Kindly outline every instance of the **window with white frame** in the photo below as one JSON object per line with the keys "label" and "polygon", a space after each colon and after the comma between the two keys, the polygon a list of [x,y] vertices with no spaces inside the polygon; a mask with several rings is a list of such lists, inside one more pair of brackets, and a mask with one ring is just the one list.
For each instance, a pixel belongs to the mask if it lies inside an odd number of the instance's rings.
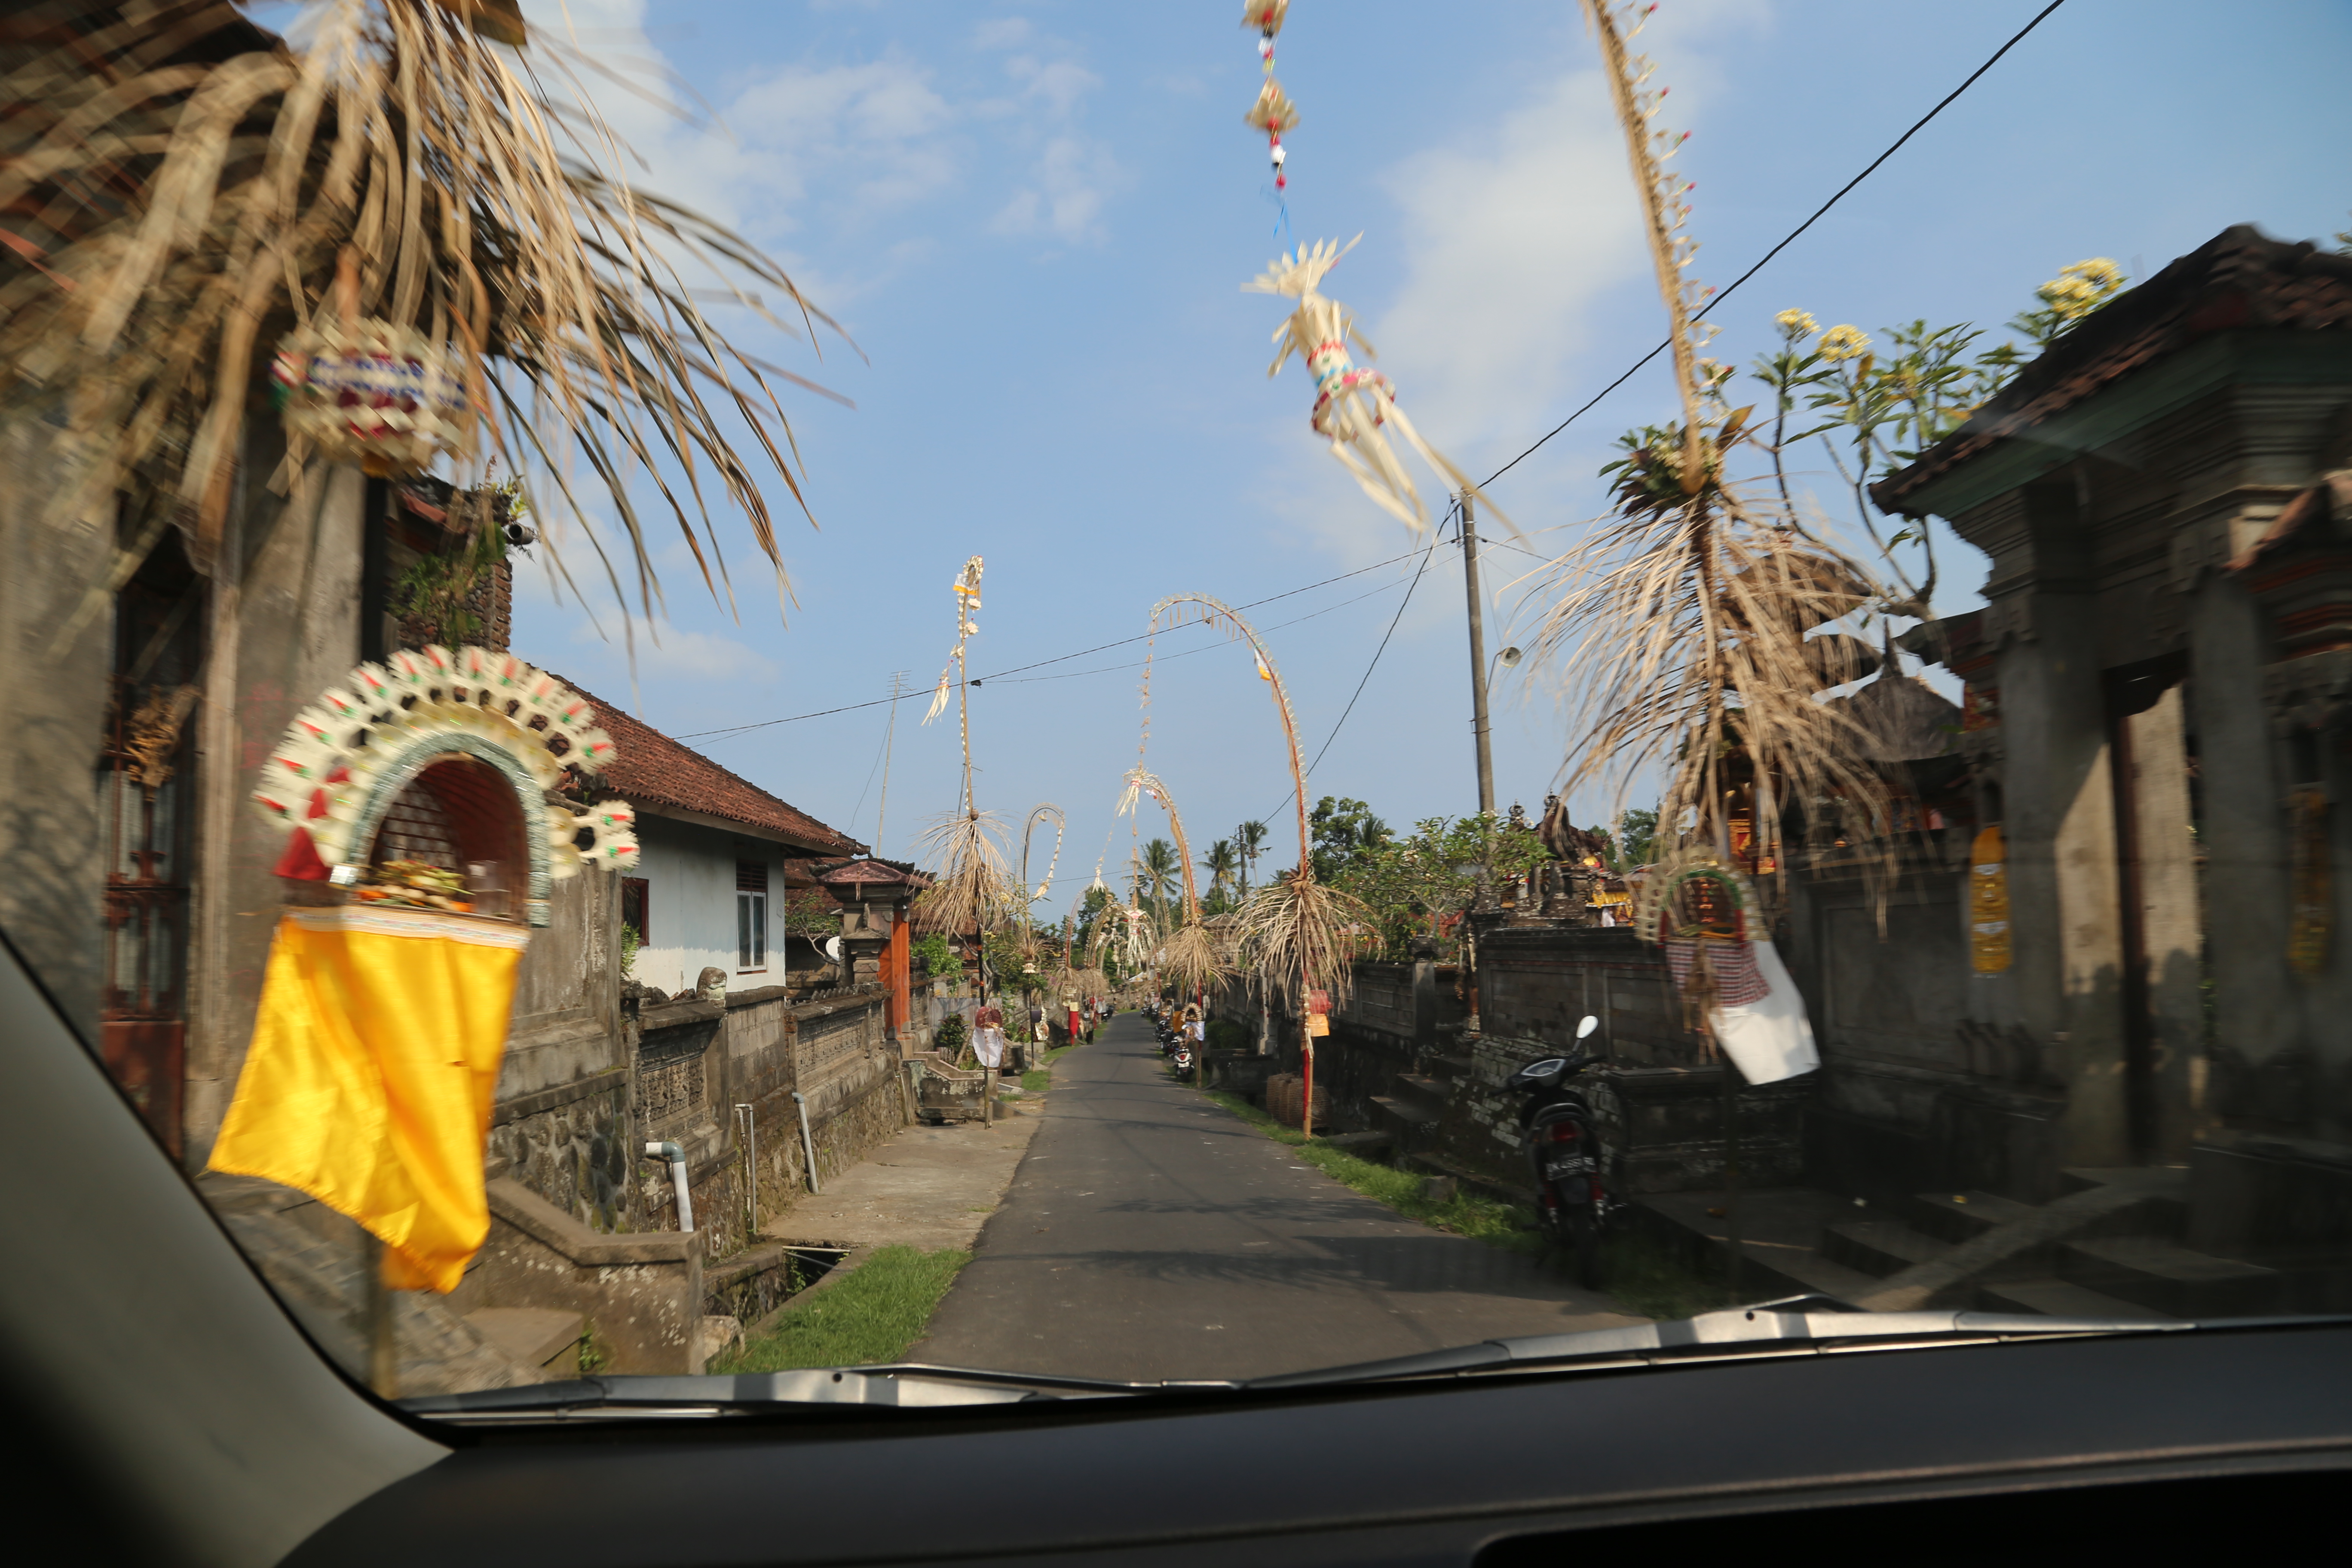
{"label": "window with white frame", "polygon": [[737,887],[739,971],[758,971],[765,968],[768,867],[764,862],[738,861]]}

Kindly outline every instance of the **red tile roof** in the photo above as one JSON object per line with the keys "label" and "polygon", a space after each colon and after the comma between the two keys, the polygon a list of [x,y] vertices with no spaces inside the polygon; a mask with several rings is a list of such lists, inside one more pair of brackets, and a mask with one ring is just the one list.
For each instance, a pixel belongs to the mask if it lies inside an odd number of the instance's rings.
{"label": "red tile roof", "polygon": [[601,775],[602,781],[635,805],[665,805],[736,823],[783,839],[793,847],[832,855],[858,855],[866,847],[707,758],[646,725],[611,703],[571,682],[565,683],[593,703],[601,726],[613,737],[619,756]]}
{"label": "red tile roof", "polygon": [[919,887],[929,885],[929,879],[919,872],[898,864],[870,858],[851,860],[821,874],[817,879],[827,885],[889,884],[909,884]]}
{"label": "red tile roof", "polygon": [[1879,508],[1893,514],[1912,510],[1908,499],[1932,480],[1985,453],[2001,440],[2021,435],[2121,379],[2215,333],[2236,330],[2352,331],[2352,256],[2321,251],[2309,242],[2277,242],[2243,225],[2231,227],[2092,315],[2022,369],[2010,385],[1977,411],[1957,432],[1871,489]]}

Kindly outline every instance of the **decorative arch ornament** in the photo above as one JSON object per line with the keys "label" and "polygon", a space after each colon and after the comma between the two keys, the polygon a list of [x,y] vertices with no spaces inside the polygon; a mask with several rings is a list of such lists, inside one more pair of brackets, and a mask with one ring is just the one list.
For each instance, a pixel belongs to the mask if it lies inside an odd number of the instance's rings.
{"label": "decorative arch ornament", "polygon": [[576,806],[555,794],[566,782],[600,773],[618,754],[610,736],[595,726],[593,705],[553,676],[507,652],[469,646],[454,650],[436,646],[397,652],[382,664],[364,663],[296,714],[269,756],[250,798],[266,821],[290,830],[289,858],[318,865],[317,877],[363,860],[395,798],[437,759],[459,753],[488,763],[514,790],[529,830],[529,923],[544,926],[551,882],[573,876],[584,863],[610,872],[637,863],[633,808],[619,799]]}

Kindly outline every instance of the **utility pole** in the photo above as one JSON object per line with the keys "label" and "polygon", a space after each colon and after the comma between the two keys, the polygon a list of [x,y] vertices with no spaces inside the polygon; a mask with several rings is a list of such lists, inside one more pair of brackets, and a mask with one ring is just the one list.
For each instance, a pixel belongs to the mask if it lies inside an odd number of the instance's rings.
{"label": "utility pole", "polygon": [[1462,544],[1467,601],[1469,647],[1473,679],[1473,713],[1479,811],[1490,815],[1496,810],[1488,719],[1487,669],[1484,648],[1482,595],[1472,495],[1466,490],[1460,496]]}
{"label": "utility pole", "polygon": [[891,752],[894,742],[897,702],[905,694],[904,679],[907,671],[893,672],[891,682],[889,720],[886,733],[886,751],[883,766],[882,788],[873,849],[877,857],[884,853],[884,828],[887,823],[887,799]]}

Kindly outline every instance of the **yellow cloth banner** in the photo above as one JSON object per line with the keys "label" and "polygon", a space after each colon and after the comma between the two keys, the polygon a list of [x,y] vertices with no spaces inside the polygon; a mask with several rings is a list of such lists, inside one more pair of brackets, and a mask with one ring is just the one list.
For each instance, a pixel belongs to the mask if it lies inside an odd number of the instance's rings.
{"label": "yellow cloth banner", "polygon": [[386,1244],[383,1278],[392,1289],[452,1290],[488,1232],[483,1156],[526,929],[491,921],[425,911],[352,908],[288,910],[275,935],[252,1042],[209,1168],[266,1179],[302,1191],[359,1223]]}
{"label": "yellow cloth banner", "polygon": [[2005,841],[2001,828],[1997,824],[1979,830],[1971,846],[1969,930],[1972,964],[1977,974],[2004,973],[2011,966],[2012,952],[2010,899],[2007,886]]}

